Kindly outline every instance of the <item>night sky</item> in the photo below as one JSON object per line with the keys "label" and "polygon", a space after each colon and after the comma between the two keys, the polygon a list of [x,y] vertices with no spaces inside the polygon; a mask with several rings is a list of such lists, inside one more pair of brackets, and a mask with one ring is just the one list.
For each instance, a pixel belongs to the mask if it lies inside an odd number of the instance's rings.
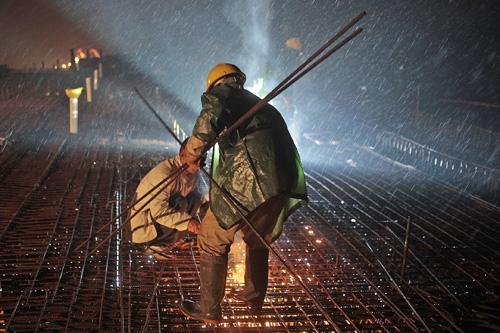
{"label": "night sky", "polygon": [[[16,68],[30,67],[43,61],[49,66],[58,58],[68,60],[70,47],[94,47],[103,49],[104,53],[119,55],[161,84],[193,110],[197,110],[207,71],[217,62],[235,62],[247,72],[250,83],[258,77],[265,77],[267,92],[342,26],[364,9],[369,13],[359,25],[366,30],[346,48],[335,55],[291,90],[298,108],[325,116],[329,113],[360,113],[376,117],[408,112],[414,108],[416,90],[420,91],[423,106],[435,107],[437,101],[444,98],[471,100],[500,104],[500,44],[497,31],[500,20],[500,2],[496,0],[480,1],[338,1],[294,1],[288,0],[228,1],[164,1],[156,0],[56,1],[27,1],[1,0],[0,5],[0,62]],[[284,45],[289,38],[298,38],[302,45],[301,53]],[[312,118],[304,111],[304,121]]]}

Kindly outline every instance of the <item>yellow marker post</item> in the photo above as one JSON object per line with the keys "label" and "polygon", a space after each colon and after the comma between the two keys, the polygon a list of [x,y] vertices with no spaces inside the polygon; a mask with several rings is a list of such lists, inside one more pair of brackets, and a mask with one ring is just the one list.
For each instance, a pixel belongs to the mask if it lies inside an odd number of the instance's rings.
{"label": "yellow marker post", "polygon": [[88,103],[92,102],[92,88],[91,77],[87,77],[85,78],[86,88],[85,87],[86,95],[86,99]]}
{"label": "yellow marker post", "polygon": [[80,88],[70,89],[66,89],[65,92],[69,99],[70,119],[70,133],[76,134],[78,131],[78,99],[82,92],[83,88],[84,87],[78,87]]}

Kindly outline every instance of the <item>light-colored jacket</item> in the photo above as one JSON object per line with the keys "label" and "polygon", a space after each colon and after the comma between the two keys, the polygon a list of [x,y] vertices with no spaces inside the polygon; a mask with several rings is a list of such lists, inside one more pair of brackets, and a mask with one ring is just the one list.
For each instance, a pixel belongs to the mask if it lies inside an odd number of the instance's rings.
{"label": "light-colored jacket", "polygon": [[[169,199],[176,195],[184,197],[193,192],[198,193],[198,188],[199,178],[198,173],[194,174],[190,174],[183,172],[181,176],[177,177],[167,188],[162,191],[145,207],[136,216],[132,218],[130,223],[133,243],[142,243],[152,241],[158,236],[154,224],[156,222],[166,227],[175,229],[182,231],[187,229],[188,223],[192,216],[186,212],[178,211],[173,207],[169,207]],[[141,181],[136,190],[134,202],[171,174],[182,165],[179,156],[163,161],[147,173]],[[167,181],[134,206],[131,210],[131,214],[135,213],[154,195],[170,181]]]}

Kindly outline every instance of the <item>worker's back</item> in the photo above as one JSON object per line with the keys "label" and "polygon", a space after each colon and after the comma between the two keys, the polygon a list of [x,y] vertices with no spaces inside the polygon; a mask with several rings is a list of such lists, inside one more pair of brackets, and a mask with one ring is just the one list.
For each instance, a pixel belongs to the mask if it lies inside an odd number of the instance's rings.
{"label": "worker's back", "polygon": [[[273,106],[267,104],[244,123],[235,131],[219,143],[219,148],[214,155],[213,175],[217,182],[231,194],[242,206],[251,211],[268,199],[282,193],[293,198],[298,195],[295,190],[300,179],[299,175],[302,171],[300,161],[295,146],[284,121],[280,114]],[[261,100],[250,92],[232,85],[221,85],[213,88],[205,99],[217,109],[218,117],[214,118],[215,122],[215,131],[219,132],[230,126],[257,103]],[[222,223],[228,226],[236,222],[240,217],[238,213],[223,200],[219,199],[222,195],[212,186],[211,191],[211,205],[214,213]]]}

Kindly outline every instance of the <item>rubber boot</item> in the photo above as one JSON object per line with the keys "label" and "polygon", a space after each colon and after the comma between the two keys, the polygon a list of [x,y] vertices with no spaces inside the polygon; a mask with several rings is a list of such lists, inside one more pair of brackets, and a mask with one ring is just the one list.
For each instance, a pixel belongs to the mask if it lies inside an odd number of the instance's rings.
{"label": "rubber boot", "polygon": [[199,303],[186,299],[181,302],[180,309],[183,314],[192,319],[203,321],[207,324],[216,324],[221,321],[222,315],[220,303],[221,303],[225,293],[225,287],[227,271],[227,266],[228,258],[227,254],[223,256],[211,256],[202,254],[200,257],[200,299]]}
{"label": "rubber boot", "polygon": [[249,249],[247,246],[245,266],[245,285],[244,289],[235,293],[236,298],[246,303],[251,314],[256,315],[260,314],[261,312],[268,285],[268,263],[269,251],[266,249]]}

